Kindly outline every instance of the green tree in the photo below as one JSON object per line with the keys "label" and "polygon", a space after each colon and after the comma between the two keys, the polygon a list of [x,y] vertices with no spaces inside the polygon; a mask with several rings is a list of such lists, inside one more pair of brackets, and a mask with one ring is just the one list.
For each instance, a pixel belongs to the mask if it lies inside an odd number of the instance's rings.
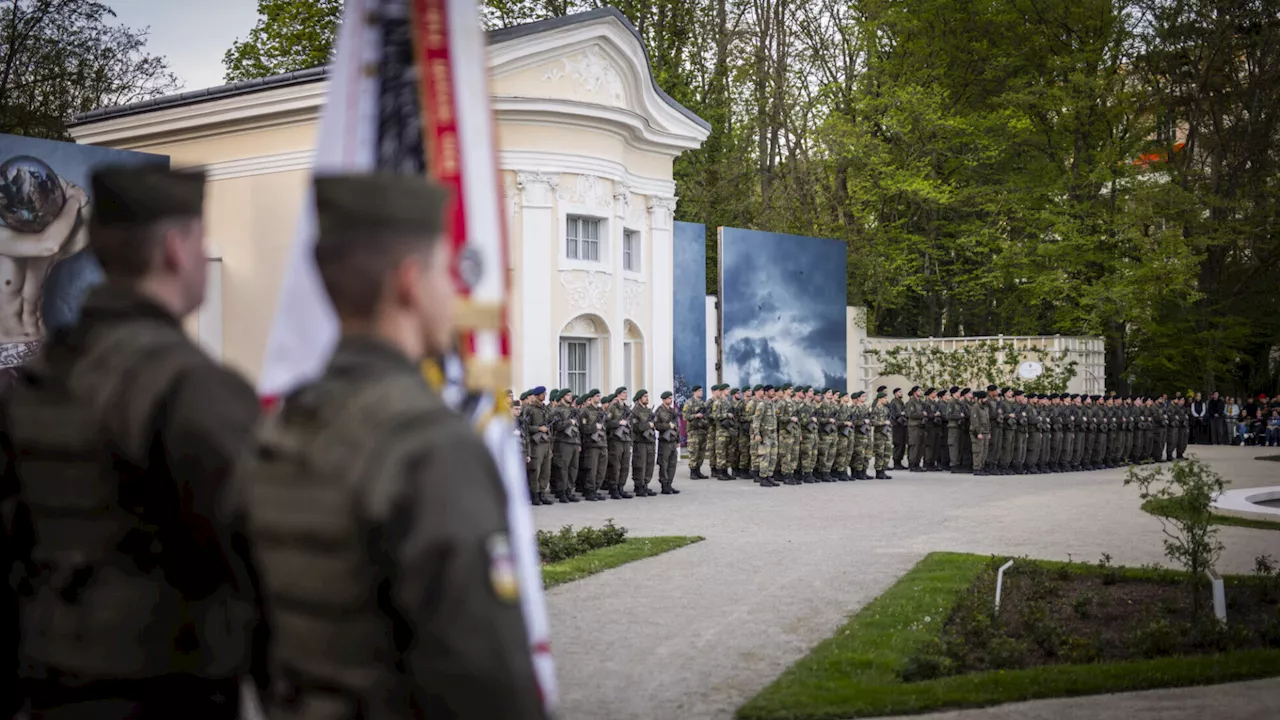
{"label": "green tree", "polygon": [[125,104],[172,92],[180,86],[163,58],[145,53],[146,31],[113,24],[115,14],[104,3],[87,0],[11,0],[0,7],[0,132],[68,141],[67,123],[77,114],[102,107]]}
{"label": "green tree", "polygon": [[230,83],[321,66],[328,62],[336,37],[343,10],[343,0],[258,0],[258,21],[245,40],[237,39],[224,55],[225,79]]}

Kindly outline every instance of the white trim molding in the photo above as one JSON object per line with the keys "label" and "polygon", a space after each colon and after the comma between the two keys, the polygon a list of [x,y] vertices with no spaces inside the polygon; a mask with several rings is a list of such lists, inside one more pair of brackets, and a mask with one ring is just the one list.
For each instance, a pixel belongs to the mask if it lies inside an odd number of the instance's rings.
{"label": "white trim molding", "polygon": [[206,179],[210,181],[223,180],[260,175],[296,171],[305,171],[311,169],[314,163],[315,150],[302,150],[219,162],[205,165]]}

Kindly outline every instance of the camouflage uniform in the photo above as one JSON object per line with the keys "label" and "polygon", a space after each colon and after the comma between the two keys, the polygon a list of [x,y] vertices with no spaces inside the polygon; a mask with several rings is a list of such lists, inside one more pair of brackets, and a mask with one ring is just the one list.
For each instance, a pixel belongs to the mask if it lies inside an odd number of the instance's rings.
{"label": "camouflage uniform", "polygon": [[818,455],[818,421],[816,417],[816,407],[807,397],[799,408],[798,414],[801,430],[800,453],[800,468],[806,482],[815,482],[814,476]]}
{"label": "camouflage uniform", "polygon": [[[778,444],[781,472],[788,484],[795,484],[800,481],[795,478],[799,459],[801,439],[799,402],[790,398],[783,398],[778,404],[778,421],[779,425]],[[797,418],[795,422],[791,421],[793,417]]]}
{"label": "camouflage uniform", "polygon": [[730,454],[733,448],[737,432],[737,423],[733,413],[732,399],[722,397],[714,401],[712,412],[713,423],[715,432],[715,445],[712,459],[713,471],[719,471],[723,476],[731,465],[731,458],[736,457],[736,453]]}
{"label": "camouflage uniform", "polygon": [[835,418],[837,422],[837,431],[834,460],[832,468],[836,479],[846,479],[852,462],[853,444],[853,420],[854,408],[842,398],[837,400],[835,407]]}
{"label": "camouflage uniform", "polygon": [[[702,399],[691,398],[684,403],[682,410],[682,416],[686,423],[687,429],[687,439],[688,463],[691,473],[700,473],[700,468],[704,458],[707,432],[706,425],[706,404]],[[696,417],[703,414],[702,418]]]}
{"label": "camouflage uniform", "polygon": [[838,429],[835,403],[824,400],[817,406],[817,415],[819,422],[818,455],[816,470],[818,477],[826,481],[830,481],[834,478],[829,477],[834,463]]}
{"label": "camouflage uniform", "polygon": [[755,402],[753,430],[760,439],[756,455],[761,479],[760,486],[773,487],[778,485],[771,480],[774,467],[777,462],[778,444],[778,420],[775,402],[765,399],[760,399]]}
{"label": "camouflage uniform", "polygon": [[751,468],[751,418],[747,409],[747,402],[740,398],[734,401],[734,410],[738,425],[736,447],[737,455],[734,464],[735,469],[744,474],[749,472]]}
{"label": "camouflage uniform", "polygon": [[873,442],[871,422],[868,409],[865,405],[855,404],[852,410],[852,440],[851,463],[854,479],[866,479],[865,471],[873,450],[872,446]]}
{"label": "camouflage uniform", "polygon": [[868,412],[874,434],[873,438],[875,467],[877,477],[880,478],[886,472],[892,451],[892,444],[893,426],[890,420],[887,406],[880,403],[877,398],[875,405]]}

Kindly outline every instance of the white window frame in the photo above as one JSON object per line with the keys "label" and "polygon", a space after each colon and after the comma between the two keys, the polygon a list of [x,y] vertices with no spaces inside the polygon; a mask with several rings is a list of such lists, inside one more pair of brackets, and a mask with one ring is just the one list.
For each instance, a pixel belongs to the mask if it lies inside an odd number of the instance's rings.
{"label": "white window frame", "polygon": [[560,337],[559,350],[559,377],[561,387],[573,388],[573,384],[570,379],[569,356],[569,345],[574,344],[580,344],[585,346],[585,364],[583,386],[579,389],[575,389],[575,397],[594,387],[598,387],[599,367],[599,342],[597,338],[581,337]]}
{"label": "white window frame", "polygon": [[[608,258],[608,224],[606,219],[588,214],[571,212],[565,214],[561,227],[562,250],[561,255],[563,261],[572,266],[577,266],[586,269],[600,269],[606,266]],[[586,242],[594,242],[596,249],[596,259],[587,259],[583,257],[583,242],[581,230],[583,221],[594,222],[597,228],[596,238]],[[569,230],[570,224],[577,222],[578,237],[571,240]],[[575,249],[576,257],[570,255],[570,245],[571,241]]]}
{"label": "white window frame", "polygon": [[[635,277],[642,275],[646,264],[644,254],[644,244],[643,233],[639,230],[624,228],[622,238],[622,247],[623,271]],[[627,247],[630,239],[630,248]]]}

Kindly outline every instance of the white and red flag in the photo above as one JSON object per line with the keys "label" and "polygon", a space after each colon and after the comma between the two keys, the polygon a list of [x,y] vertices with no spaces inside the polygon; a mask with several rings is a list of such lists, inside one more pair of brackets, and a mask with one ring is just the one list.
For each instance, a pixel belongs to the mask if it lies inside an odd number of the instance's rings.
{"label": "white and red flag", "polygon": [[[473,421],[492,453],[503,476],[523,611],[540,688],[549,710],[555,708],[557,695],[544,596],[523,460],[502,393],[509,383],[509,345],[506,328],[507,293],[506,242],[490,104],[486,44],[475,0],[347,0],[334,60],[329,70],[327,103],[321,115],[314,173],[389,172],[429,175],[452,192],[455,202],[447,227],[455,249],[454,275],[460,299],[460,336],[457,355],[447,359],[442,370],[446,398]],[[338,321],[323,289],[313,258],[316,222],[309,183],[266,352],[258,391],[267,407],[301,384],[320,376],[338,337]]]}

